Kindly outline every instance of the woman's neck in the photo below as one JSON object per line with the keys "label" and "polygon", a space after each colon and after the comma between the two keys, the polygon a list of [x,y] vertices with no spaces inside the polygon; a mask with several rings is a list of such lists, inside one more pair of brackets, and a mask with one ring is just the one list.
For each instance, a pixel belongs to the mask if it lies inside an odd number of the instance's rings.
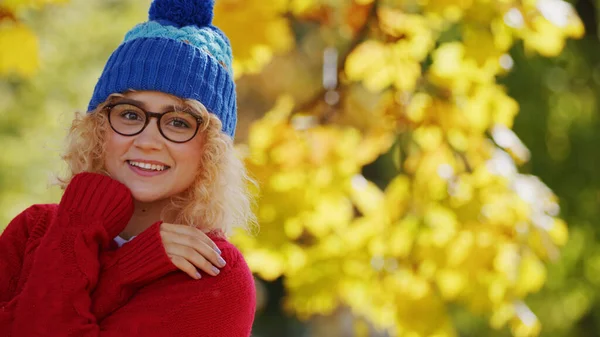
{"label": "woman's neck", "polygon": [[150,203],[145,203],[134,201],[134,212],[129,222],[125,228],[120,234],[119,236],[128,241],[131,237],[136,236],[158,221],[165,220],[161,218],[161,213],[170,200],[166,199]]}

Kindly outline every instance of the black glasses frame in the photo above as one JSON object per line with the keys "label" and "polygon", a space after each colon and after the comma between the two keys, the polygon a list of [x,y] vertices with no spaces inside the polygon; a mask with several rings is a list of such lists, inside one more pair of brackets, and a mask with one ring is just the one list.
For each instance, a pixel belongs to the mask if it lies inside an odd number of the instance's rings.
{"label": "black glasses frame", "polygon": [[[182,141],[176,141],[171,139],[165,135],[162,129],[160,121],[163,116],[174,111],[168,111],[161,113],[148,111],[136,105],[129,103],[116,103],[105,106],[104,109],[107,113],[108,120],[112,130],[118,134],[124,136],[134,136],[142,133],[149,124],[151,118],[157,118],[157,126],[160,133],[163,137],[169,141],[176,143],[185,143],[195,138],[202,122],[202,118],[195,115],[187,111],[182,111],[189,114],[196,119],[197,122],[196,129],[193,134],[188,140]],[[145,122],[143,127],[137,132],[131,134],[127,134],[117,131],[113,126],[111,119],[111,110],[118,105],[130,105],[134,106],[142,111],[145,115]]]}

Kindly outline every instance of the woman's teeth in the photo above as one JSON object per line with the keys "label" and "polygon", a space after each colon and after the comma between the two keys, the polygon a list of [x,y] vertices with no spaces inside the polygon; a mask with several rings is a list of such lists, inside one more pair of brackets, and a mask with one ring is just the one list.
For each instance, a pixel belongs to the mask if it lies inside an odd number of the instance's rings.
{"label": "woman's teeth", "polygon": [[129,164],[143,169],[157,171],[162,171],[168,169],[166,168],[170,168],[168,166],[152,164],[145,163],[132,161],[128,161]]}

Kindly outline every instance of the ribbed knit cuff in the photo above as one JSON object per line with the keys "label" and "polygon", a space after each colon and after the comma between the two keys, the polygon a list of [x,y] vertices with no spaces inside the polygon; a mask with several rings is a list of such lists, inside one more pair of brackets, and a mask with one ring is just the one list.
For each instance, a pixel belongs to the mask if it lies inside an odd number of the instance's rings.
{"label": "ribbed knit cuff", "polygon": [[119,282],[123,284],[130,285],[142,286],[155,280],[170,272],[177,270],[177,267],[172,263],[165,250],[160,233],[161,221],[155,223],[137,236],[130,242],[118,249],[116,254],[119,258],[110,262],[105,268],[109,269],[118,268]]}
{"label": "ribbed knit cuff", "polygon": [[69,184],[60,202],[59,209],[80,213],[101,221],[109,237],[113,238],[121,232],[127,224],[133,213],[134,206],[131,193],[127,187],[121,183],[107,176],[99,174],[85,172],[76,175]]}

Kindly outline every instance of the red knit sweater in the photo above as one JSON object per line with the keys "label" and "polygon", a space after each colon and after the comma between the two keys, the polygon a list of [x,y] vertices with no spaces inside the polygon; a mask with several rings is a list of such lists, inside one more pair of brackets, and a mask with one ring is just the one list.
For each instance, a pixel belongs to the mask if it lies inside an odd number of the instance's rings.
{"label": "red knit sweater", "polygon": [[160,223],[156,223],[118,250],[112,239],[123,230],[133,212],[133,203],[129,190],[117,181],[97,174],[78,174],[69,185],[59,205],[34,205],[16,217],[0,236],[0,337],[67,336],[81,337],[146,336],[200,336],[237,337],[250,335],[255,309],[255,290],[252,275],[240,252],[226,240],[213,237],[227,264],[215,278],[203,273],[199,281],[176,269],[165,252],[159,232]]}

